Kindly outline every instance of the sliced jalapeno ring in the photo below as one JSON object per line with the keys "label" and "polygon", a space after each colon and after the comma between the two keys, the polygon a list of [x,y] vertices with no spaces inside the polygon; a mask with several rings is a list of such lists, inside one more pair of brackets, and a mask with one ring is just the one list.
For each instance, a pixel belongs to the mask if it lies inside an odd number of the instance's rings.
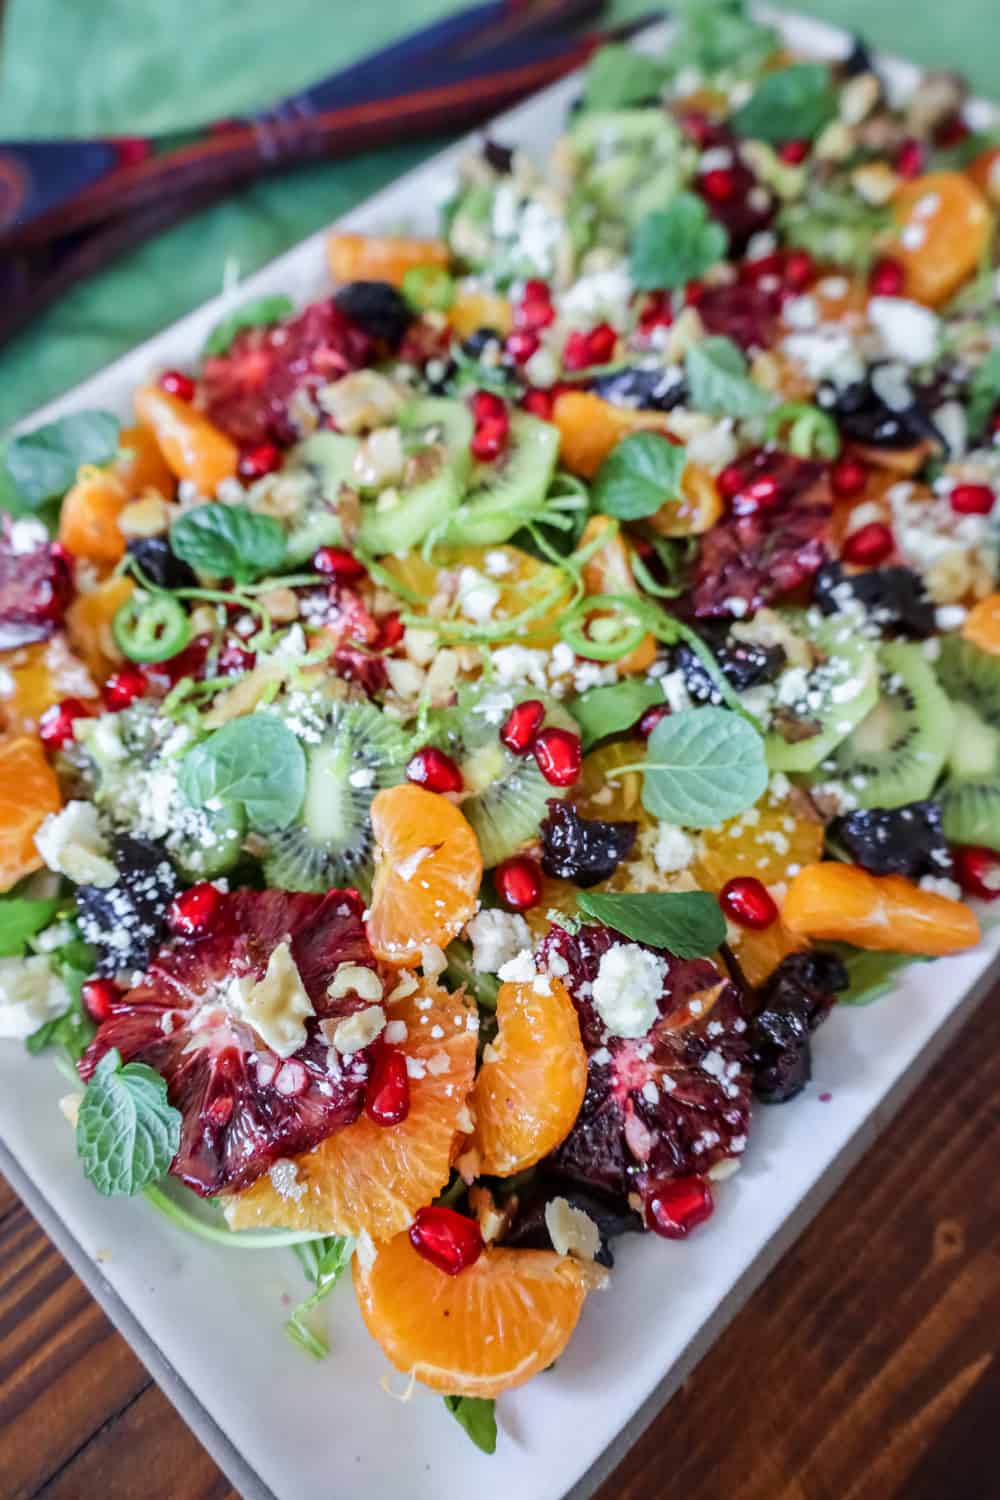
{"label": "sliced jalapeno ring", "polygon": [[166,594],[146,595],[137,592],[118,609],[112,621],[113,636],[121,652],[131,660],[148,663],[164,661],[185,648],[191,636],[191,626],[188,614],[176,599]]}
{"label": "sliced jalapeno ring", "polygon": [[597,660],[610,662],[621,659],[639,646],[646,637],[648,626],[640,600],[617,594],[599,594],[586,597],[563,616],[558,625],[561,638],[578,655]]}
{"label": "sliced jalapeno ring", "polygon": [[812,404],[804,402],[788,402],[779,406],[768,415],[765,433],[770,441],[778,440],[785,433],[785,446],[793,455],[804,459],[814,457],[831,460],[838,456],[841,445],[838,429],[830,416]]}

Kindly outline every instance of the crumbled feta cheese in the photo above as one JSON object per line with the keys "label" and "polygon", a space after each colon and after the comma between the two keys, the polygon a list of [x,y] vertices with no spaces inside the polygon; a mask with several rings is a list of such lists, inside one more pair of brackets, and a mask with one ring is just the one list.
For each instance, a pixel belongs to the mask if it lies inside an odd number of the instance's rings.
{"label": "crumbled feta cheese", "polygon": [[371,1044],[382,1032],[386,1023],[385,1013],[381,1005],[370,1005],[340,1021],[333,1032],[333,1045],[340,1054],[350,1055]]}
{"label": "crumbled feta cheese", "polygon": [[481,910],[467,925],[466,933],[472,943],[473,951],[473,970],[478,973],[495,974],[523,950],[530,948],[531,936],[526,920],[522,915],[493,909]]}
{"label": "crumbled feta cheese", "polygon": [[530,948],[525,948],[501,965],[498,971],[498,976],[502,982],[533,984],[538,976],[534,958]]}
{"label": "crumbled feta cheese", "polygon": [[232,980],[225,995],[230,1009],[250,1024],[270,1049],[282,1058],[287,1058],[302,1047],[307,1039],[306,1020],[315,1015],[313,1004],[303,985],[288,942],[284,940],[275,947],[270,955],[264,977],[256,982],[249,976],[242,976]]}
{"label": "crumbled feta cheese", "polygon": [[911,365],[921,365],[933,359],[937,350],[940,326],[938,316],[927,307],[905,298],[877,296],[870,299],[868,305],[869,321],[881,339],[885,351],[890,357]]}
{"label": "crumbled feta cheese", "polygon": [[490,619],[500,599],[500,590],[493,581],[474,567],[464,565],[459,572],[457,590],[457,599],[461,613],[474,622],[481,624]]}
{"label": "crumbled feta cheese", "polygon": [[87,884],[108,888],[118,880],[118,870],[108,856],[108,846],[99,826],[97,810],[92,802],[70,801],[59,813],[47,815],[35,835],[35,845],[48,869],[64,874],[78,884]]}
{"label": "crumbled feta cheese", "polygon": [[593,986],[593,1003],[610,1034],[625,1037],[638,1037],[646,1034],[657,1017],[666,974],[666,965],[662,959],[635,944],[617,944],[602,956]]}
{"label": "crumbled feta cheese", "polygon": [[962,896],[961,888],[958,883],[949,878],[930,875],[925,875],[919,879],[918,883],[921,889],[956,901],[961,900]]}
{"label": "crumbled feta cheese", "polygon": [[653,858],[657,868],[661,873],[668,874],[675,873],[687,868],[695,854],[695,841],[682,829],[667,822],[660,822],[657,826],[656,840],[653,850]]}
{"label": "crumbled feta cheese", "polygon": [[69,1007],[69,995],[61,979],[51,971],[48,959],[40,954],[26,958],[12,957],[0,959],[0,1039],[23,1040],[48,1021],[64,1013]]}
{"label": "crumbled feta cheese", "polygon": [[553,1247],[559,1255],[573,1255],[592,1262],[600,1249],[600,1233],[597,1225],[584,1211],[573,1206],[561,1195],[545,1205],[545,1224]]}

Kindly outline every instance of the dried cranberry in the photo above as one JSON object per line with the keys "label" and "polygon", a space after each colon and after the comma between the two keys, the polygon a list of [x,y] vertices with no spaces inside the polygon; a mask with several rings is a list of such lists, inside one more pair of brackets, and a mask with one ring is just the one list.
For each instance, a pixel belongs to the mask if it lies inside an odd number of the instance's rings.
{"label": "dried cranberry", "polygon": [[863,380],[839,387],[827,383],[819,388],[820,403],[836,421],[842,435],[851,441],[886,449],[908,449],[927,438],[947,449],[947,444],[935,425],[930,411],[941,402],[939,395],[931,389],[924,396],[911,390],[909,404],[894,401],[891,407],[879,392],[880,382],[876,373],[881,366],[875,366]]}
{"label": "dried cranberry", "polygon": [[714,1202],[709,1182],[703,1177],[696,1175],[688,1177],[669,1179],[651,1183],[643,1193],[646,1226],[664,1238],[685,1239],[691,1230],[711,1217],[714,1210]]}
{"label": "dried cranberry", "polygon": [[538,767],[546,781],[551,785],[562,787],[570,786],[578,779],[582,764],[582,748],[579,736],[569,731],[556,727],[550,727],[537,735],[531,748]]}
{"label": "dried cranberry", "polygon": [[366,569],[363,563],[345,549],[331,546],[319,548],[313,558],[313,566],[316,571],[338,582],[353,582],[366,576]]}
{"label": "dried cranberry", "polygon": [[341,312],[373,339],[393,350],[397,349],[415,317],[414,309],[398,289],[386,281],[351,281],[334,294],[333,302]]}
{"label": "dried cranberry", "polygon": [[425,746],[413,755],[406,766],[406,775],[408,780],[430,791],[438,793],[456,793],[464,790],[464,782],[460,768],[453,759],[437,747]]}
{"label": "dried cranberry", "polygon": [[833,955],[813,951],[787,955],[778,965],[760,991],[758,1009],[751,1022],[749,1034],[752,1060],[754,1093],[764,1103],[781,1103],[795,1096],[804,1088],[811,1075],[811,1053],[810,1034],[825,1018],[836,1001],[836,993],[848,986],[848,975],[843,963]]}
{"label": "dried cranberry", "polygon": [[75,723],[78,718],[90,716],[86,705],[78,698],[71,697],[62,700],[46,709],[40,717],[38,731],[43,746],[50,752],[61,750],[75,739]]}
{"label": "dried cranberry", "polygon": [[410,1107],[410,1089],[405,1054],[397,1048],[383,1043],[375,1051],[370,1067],[365,1096],[365,1112],[377,1125],[392,1126],[400,1123],[407,1117]]}
{"label": "dried cranberry", "polygon": [[[0,650],[7,650],[49,638],[59,626],[72,595],[73,581],[70,560],[61,547],[49,543],[40,527],[36,539],[34,522],[13,522],[5,515],[0,521]],[[30,530],[27,539],[23,538],[24,529]]]}
{"label": "dried cranberry", "polygon": [[409,1238],[414,1248],[421,1256],[446,1274],[456,1275],[477,1261],[484,1247],[483,1238],[477,1222],[447,1207],[432,1205],[419,1210],[409,1231]]}
{"label": "dried cranberry", "polygon": [[890,527],[880,522],[869,522],[848,534],[842,544],[842,557],[850,564],[867,567],[877,566],[888,559],[895,549],[895,541]]}
{"label": "dried cranberry", "polygon": [[168,909],[176,892],[178,883],[176,873],[163,847],[154,841],[118,833],[111,841],[111,857],[119,873],[117,881],[110,887],[79,885],[76,892],[81,933],[98,951],[97,972],[102,976],[113,976],[123,970],[142,969],[164,933]]}
{"label": "dried cranberry", "polygon": [[937,126],[934,132],[934,144],[941,149],[947,149],[957,146],[967,139],[971,132],[971,128],[961,115],[956,112],[948,117]]}
{"label": "dried cranberry", "polygon": [[111,979],[96,977],[84,981],[81,987],[80,995],[83,1006],[92,1021],[98,1025],[108,1019],[112,1012],[112,1008],[116,1001],[120,999],[122,993]]}
{"label": "dried cranberry", "polygon": [[529,910],[538,904],[542,896],[543,884],[540,870],[534,860],[526,856],[513,856],[497,866],[493,874],[495,888],[500,898],[509,909],[516,911]]}
{"label": "dried cranberry", "polygon": [[876,875],[899,874],[915,880],[927,875],[948,877],[952,870],[951,853],[943,832],[941,809],[937,802],[925,800],[894,808],[858,809],[836,818],[829,827],[829,836],[845,849],[855,863]]}
{"label": "dried cranberry", "polygon": [[986,484],[974,483],[961,483],[954,485],[949,494],[949,502],[952,510],[958,514],[988,515],[993,509],[996,498],[994,490]]}
{"label": "dried cranberry", "polygon": [[778,907],[764,884],[754,876],[739,876],[731,879],[724,885],[719,895],[719,904],[726,917],[743,927],[754,930],[762,930],[772,925],[779,917]]}
{"label": "dried cranberry", "polygon": [[239,477],[246,483],[251,483],[281,469],[283,459],[282,451],[273,442],[264,442],[246,450],[240,455],[238,466]]}
{"label": "dried cranberry", "polygon": [[824,614],[836,614],[850,601],[860,604],[881,626],[920,638],[930,636],[935,630],[934,606],[926,592],[922,579],[910,569],[896,566],[847,575],[838,562],[829,562],[817,573],[813,599]]}
{"label": "dried cranberry", "polygon": [[994,901],[1000,894],[1000,854],[993,850],[982,846],[959,845],[952,850],[955,876],[967,896],[986,901]]}
{"label": "dried cranberry", "polygon": [[192,402],[196,391],[195,381],[188,375],[178,370],[168,369],[161,374],[159,381],[160,388],[168,394],[186,402]]}
{"label": "dried cranberry", "polygon": [[222,892],[210,882],[201,882],[192,886],[175,898],[170,907],[167,916],[168,925],[175,932],[189,935],[206,931],[211,925],[220,907]]}
{"label": "dried cranberry", "polygon": [[905,271],[899,262],[887,257],[883,257],[875,262],[871,270],[868,283],[870,292],[876,296],[895,297],[901,294],[905,280]]}
{"label": "dried cranberry", "polygon": [[522,755],[529,751],[545,717],[545,705],[538,699],[527,699],[516,705],[511,711],[500,728],[499,739],[513,754]]}
{"label": "dried cranberry", "polygon": [[633,848],[639,825],[631,821],[607,821],[581,817],[576,808],[568,803],[553,799],[548,803],[549,811],[540,828],[542,847],[541,866],[548,876],[574,881],[580,887],[590,887],[610,877]]}

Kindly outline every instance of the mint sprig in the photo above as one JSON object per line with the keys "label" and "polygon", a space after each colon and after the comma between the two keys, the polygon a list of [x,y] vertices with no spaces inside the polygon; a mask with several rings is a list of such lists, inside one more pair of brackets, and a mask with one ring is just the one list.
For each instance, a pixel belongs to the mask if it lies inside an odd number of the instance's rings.
{"label": "mint sprig", "polygon": [[217,802],[242,805],[249,823],[263,832],[286,827],[296,818],[304,800],[306,780],[306,756],[298,739],[280,719],[264,712],[233,720],[190,749],[182,760],[178,777],[181,790],[191,806],[200,807]]}
{"label": "mint sprig", "polygon": [[582,99],[583,108],[587,110],[619,110],[640,105],[658,96],[664,82],[665,70],[662,64],[648,55],[637,52],[621,44],[609,44],[595,53],[585,72]]}
{"label": "mint sprig", "polygon": [[745,718],[729,710],[707,706],[678,711],[663,718],[650,735],[646,760],[636,765],[617,768],[613,775],[636,769],[643,771],[642,803],[655,817],[689,828],[713,827],[747,810],[764,794],[769,778],[763,738]]}
{"label": "mint sprig", "polygon": [[14,437],[6,447],[5,468],[20,501],[28,509],[37,509],[48,501],[62,497],[74,482],[79,468],[83,464],[101,465],[110,462],[118,448],[119,421],[107,411],[78,412]]}
{"label": "mint sprig", "polygon": [[444,1397],[445,1406],[464,1429],[475,1445],[484,1453],[492,1455],[496,1451],[497,1433],[495,1410],[495,1402],[491,1399],[452,1395]]}
{"label": "mint sprig", "polygon": [[170,543],[174,554],[202,574],[217,578],[230,578],[239,583],[273,572],[282,565],[286,549],[285,534],[279,522],[272,517],[254,512],[242,505],[222,505],[214,502],[195,507],[182,515],[171,528]]}
{"label": "mint sprig", "polygon": [[731,116],[729,123],[738,135],[773,143],[781,143],[791,140],[812,140],[837,114],[837,97],[830,70],[825,64],[803,61],[765,75],[748,101]]}
{"label": "mint sprig", "polygon": [[652,515],[669,501],[679,496],[682,477],[687,460],[687,449],[656,432],[636,432],[619,441],[602,464],[595,479],[592,494],[593,507],[599,512],[625,521],[634,521]]}
{"label": "mint sprig", "polygon": [[692,409],[709,414],[746,419],[760,415],[771,406],[771,396],[750,378],[746,357],[738,346],[726,336],[713,336],[696,343],[686,355],[685,367]]}
{"label": "mint sprig", "polygon": [[630,273],[635,286],[647,290],[676,289],[699,277],[724,258],[729,238],[724,227],[710,218],[703,200],[694,193],[682,192],[677,194],[665,209],[651,212],[639,223],[630,250]]}
{"label": "mint sprig", "polygon": [[163,1176],[180,1147],[181,1115],[168,1101],[165,1080],[151,1068],[141,1063],[122,1064],[121,1055],[113,1048],[101,1060],[87,1086],[77,1117],[76,1144],[85,1175],[105,1196],[134,1196]]}
{"label": "mint sprig", "polygon": [[240,332],[253,327],[268,326],[286,317],[294,311],[294,302],[285,294],[270,294],[248,301],[221,320],[212,331],[206,341],[203,352],[205,356],[217,356],[225,353]]}
{"label": "mint sprig", "polygon": [[660,682],[637,678],[629,678],[616,683],[603,685],[587,690],[573,699],[567,706],[579,726],[584,750],[588,750],[602,738],[631,729],[646,709],[665,702]]}
{"label": "mint sprig", "polygon": [[716,898],[708,892],[696,891],[657,893],[621,893],[579,892],[577,899],[579,909],[586,915],[636,941],[685,959],[709,956],[717,951],[726,938],[726,924]]}

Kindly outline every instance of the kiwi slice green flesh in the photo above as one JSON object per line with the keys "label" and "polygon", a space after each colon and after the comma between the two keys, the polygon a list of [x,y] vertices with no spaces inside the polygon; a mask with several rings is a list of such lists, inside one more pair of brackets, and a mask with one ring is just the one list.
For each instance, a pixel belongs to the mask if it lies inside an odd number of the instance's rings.
{"label": "kiwi slice green flesh", "polygon": [[953,702],[954,732],[948,755],[945,784],[940,794],[944,832],[951,842],[977,844],[1000,850],[1000,660],[954,635],[943,639],[937,665],[938,677]]}
{"label": "kiwi slice green flesh", "polygon": [[555,427],[524,412],[516,411],[511,414],[507,445],[502,455],[493,463],[474,465],[467,495],[451,516],[440,538],[444,543],[460,545],[497,545],[506,542],[522,527],[535,519],[542,508],[555,469],[560,439]]}
{"label": "kiwi slice green flesh", "polygon": [[297,566],[312,557],[320,547],[339,544],[342,540],[341,525],[334,503],[341,487],[351,482],[354,460],[359,448],[358,439],[340,434],[324,431],[313,434],[296,448],[290,467],[290,475],[301,469],[312,481],[306,488],[302,504],[292,520],[286,540],[286,563]]}
{"label": "kiwi slice green flesh", "polygon": [[[768,765],[774,771],[807,772],[819,765],[855,728],[874,706],[878,693],[878,668],[874,648],[841,620],[831,618],[806,637],[818,648],[822,658],[809,674],[803,691],[804,711],[801,718],[813,725],[817,731],[799,738],[773,730],[765,737]],[[805,634],[800,617],[789,617],[797,633]]]}
{"label": "kiwi slice green flesh", "polygon": [[458,704],[441,715],[436,742],[460,764],[465,784],[473,794],[463,800],[460,808],[476,833],[486,869],[494,867],[533,840],[546,814],[549,800],[566,796],[566,789],[550,785],[541,774],[532,755],[516,756],[503,745],[498,734],[505,718],[518,702],[538,698],[546,707],[545,724],[577,730],[570,714],[553,700],[530,688],[477,687],[460,693]]}
{"label": "kiwi slice green flesh", "polygon": [[880,691],[877,703],[849,738],[838,747],[835,757],[837,776],[863,808],[892,808],[929,797],[941,773],[952,737],[954,717],[952,707],[920,645],[897,641],[885,643],[879,650]]}
{"label": "kiwi slice green flesh", "polygon": [[370,806],[378,790],[401,782],[410,745],[407,737],[399,726],[369,703],[338,703],[332,707],[325,731],[318,742],[307,745],[307,776],[305,796],[299,823],[271,835],[263,864],[267,883],[290,890],[321,891],[350,885],[369,895],[372,881],[374,844],[370,818]]}
{"label": "kiwi slice green flesh", "polygon": [[199,810],[200,836],[183,837],[177,844],[171,844],[171,852],[183,876],[193,881],[213,878],[230,870],[239,859],[246,830],[246,818],[241,805],[223,803],[215,808],[203,808]]}
{"label": "kiwi slice green flesh", "polygon": [[471,414],[464,403],[443,398],[425,398],[413,402],[400,414],[399,423],[407,455],[418,455],[421,449],[429,450],[428,477],[398,491],[399,500],[388,508],[380,509],[378,500],[363,504],[360,540],[363,547],[373,554],[406,551],[420,544],[429,532],[443,525],[461,500],[471,465],[470,444],[474,429]]}

